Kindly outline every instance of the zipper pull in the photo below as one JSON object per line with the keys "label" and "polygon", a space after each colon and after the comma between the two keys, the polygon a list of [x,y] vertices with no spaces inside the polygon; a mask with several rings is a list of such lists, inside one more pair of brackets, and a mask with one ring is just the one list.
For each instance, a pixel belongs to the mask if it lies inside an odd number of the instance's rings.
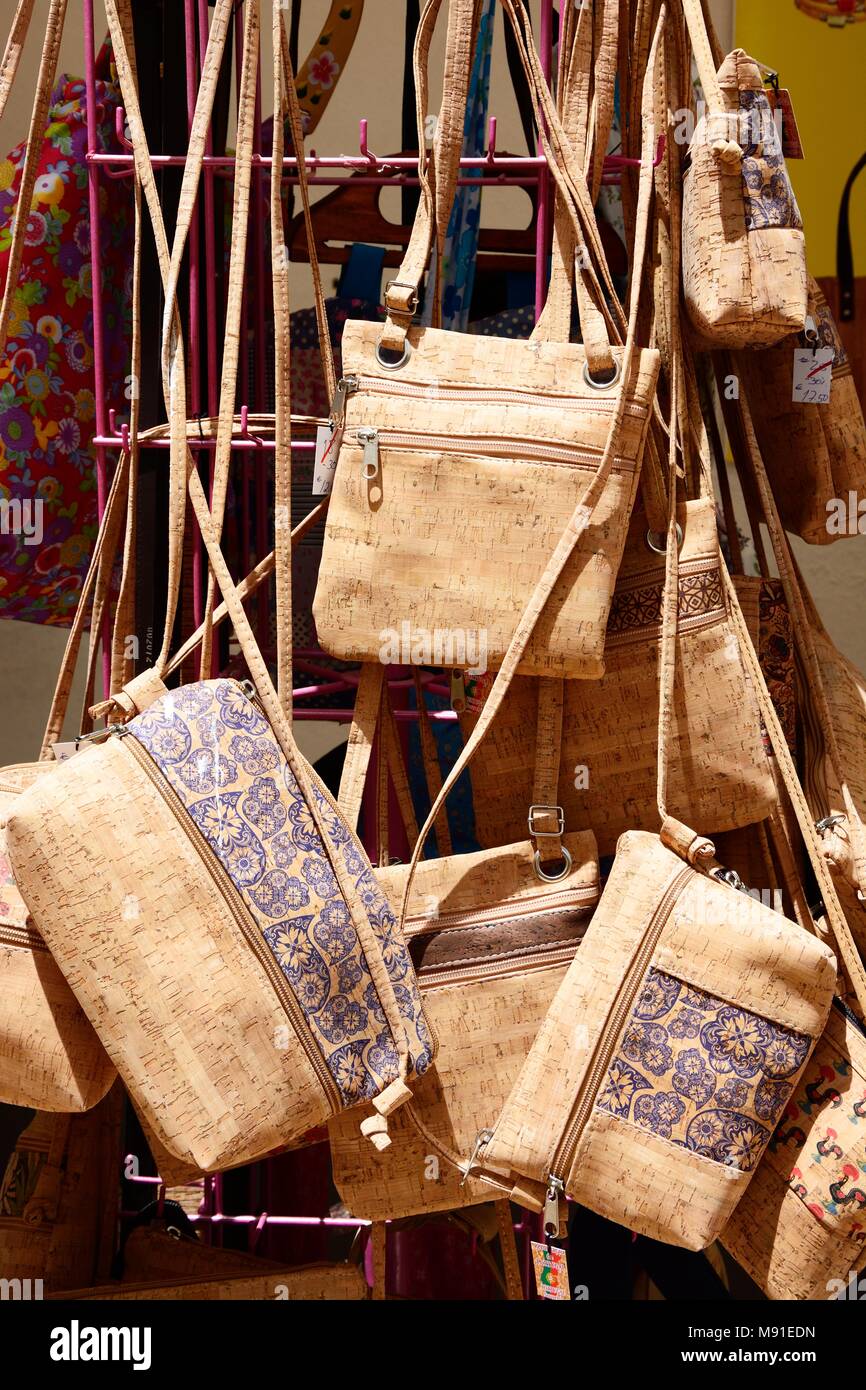
{"label": "zipper pull", "polygon": [[460,713],[464,712],[466,707],[466,692],[465,675],[463,670],[452,670],[450,676],[450,705],[453,712]]}
{"label": "zipper pull", "polygon": [[564,1191],[564,1184],[562,1180],[551,1174],[545,1200],[543,1222],[545,1239],[549,1245],[552,1240],[558,1238],[560,1234],[559,1219],[559,1210],[560,1198]]}
{"label": "zipper pull", "polygon": [[362,471],[365,479],[372,482],[378,477],[380,470],[379,437],[378,431],[375,427],[364,426],[357,429],[357,439],[363,446],[363,458]]}
{"label": "zipper pull", "polygon": [[482,1129],[478,1134],[475,1140],[471,1154],[467,1162],[460,1166],[463,1174],[460,1185],[463,1186],[471,1175],[472,1169],[476,1166],[480,1150],[485,1147],[492,1137],[492,1130],[488,1129]]}
{"label": "zipper pull", "polygon": [[330,408],[329,420],[332,430],[343,427],[345,416],[346,398],[359,389],[358,377],[354,375],[348,375],[339,379]]}

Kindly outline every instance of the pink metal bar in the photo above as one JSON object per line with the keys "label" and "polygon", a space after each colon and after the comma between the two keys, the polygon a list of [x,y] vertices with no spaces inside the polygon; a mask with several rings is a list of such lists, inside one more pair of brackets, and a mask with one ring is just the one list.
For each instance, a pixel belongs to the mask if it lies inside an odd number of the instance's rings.
{"label": "pink metal bar", "polygon": [[[194,417],[201,412],[201,325],[200,302],[200,223],[199,200],[197,195],[189,232],[189,346],[190,412]],[[187,88],[187,110],[188,134],[192,130],[196,101],[198,78],[196,67],[196,23],[195,0],[184,0],[185,42],[185,72]],[[193,548],[193,619],[196,627],[202,622],[204,610],[204,591],[203,564],[201,546],[196,544]],[[199,450],[193,450],[193,456],[197,467],[200,457]]]}
{"label": "pink metal bar", "polygon": [[[266,400],[266,340],[267,304],[273,297],[268,295],[269,277],[266,273],[264,231],[268,221],[268,202],[265,195],[267,171],[259,167],[252,173],[252,187],[255,195],[251,202],[251,214],[253,218],[253,242],[256,272],[255,277],[256,292],[254,340],[256,351],[255,407],[264,411]],[[260,560],[268,551],[268,471],[261,467],[256,470],[256,557]],[[270,606],[267,586],[262,585],[257,594],[257,631],[260,641],[265,640],[268,630],[269,610]],[[257,75],[254,131],[254,153],[261,155],[261,66]]]}
{"label": "pink metal bar", "polygon": [[[536,231],[535,298],[536,319],[541,315],[547,295],[548,270],[547,263],[551,239],[550,205],[552,194],[552,182],[539,139],[538,149],[543,168],[539,168]],[[541,11],[539,48],[543,74],[549,84],[552,64],[552,0],[542,0]]]}
{"label": "pink metal bar", "polygon": [[[85,77],[88,160],[88,196],[91,263],[95,413],[97,437],[105,433],[106,390],[101,269],[101,239],[99,197],[99,170],[95,162],[89,162],[90,153],[97,155],[97,117],[94,20],[92,0],[84,0],[84,25]],[[107,495],[107,467],[104,449],[96,444],[97,501],[98,517],[102,519]],[[106,613],[102,633],[102,668],[104,697],[109,695],[111,674],[110,627]]]}

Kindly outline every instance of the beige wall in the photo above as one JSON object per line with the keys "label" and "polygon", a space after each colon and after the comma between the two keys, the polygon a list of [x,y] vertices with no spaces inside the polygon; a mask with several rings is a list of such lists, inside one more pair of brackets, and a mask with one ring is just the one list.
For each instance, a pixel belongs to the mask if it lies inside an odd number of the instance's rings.
{"label": "beige wall", "polygon": [[[358,116],[368,117],[370,149],[392,153],[399,147],[403,38],[403,6],[391,0],[367,0],[362,27],[337,96],[326,112],[312,142],[319,151],[352,151],[357,148]],[[2,718],[0,722],[0,764],[33,756],[65,640],[64,631],[4,621],[0,604],[0,669],[3,673]],[[797,547],[806,574],[835,639],[861,667],[866,668],[866,633],[861,612],[866,574],[866,546],[861,539],[826,548]],[[498,117],[499,149],[523,151],[522,133],[508,81],[501,20],[497,22],[491,112]],[[26,132],[38,57],[31,43],[0,132],[0,149],[10,149]],[[519,226],[529,213],[525,197],[503,189],[484,194],[484,220]],[[80,74],[83,67],[83,39],[80,5],[72,0],[61,55],[61,69]],[[316,27],[327,10],[326,0],[307,0],[303,7],[302,48],[306,52],[316,38]],[[733,42],[734,0],[713,0],[714,14],[723,45]],[[440,98],[441,36],[434,45],[431,61],[431,109],[437,110]],[[308,271],[298,267],[293,282],[293,302],[298,305],[312,302]],[[382,204],[385,215],[398,217],[398,194],[387,189]],[[33,36],[37,36],[47,10],[47,0],[37,0]],[[265,36],[264,63],[269,63],[269,38]],[[70,724],[77,724],[78,699]],[[316,736],[305,726],[305,740]]]}

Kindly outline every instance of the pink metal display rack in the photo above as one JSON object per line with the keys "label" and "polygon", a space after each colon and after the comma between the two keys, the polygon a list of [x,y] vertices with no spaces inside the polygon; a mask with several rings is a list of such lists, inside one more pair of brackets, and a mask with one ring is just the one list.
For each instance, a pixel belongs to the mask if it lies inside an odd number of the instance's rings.
{"label": "pink metal display rack", "polygon": [[[263,411],[269,270],[265,244],[270,159],[257,143],[254,153],[250,248],[253,276],[243,305],[242,342],[252,330],[256,359],[252,383],[246,353],[241,356],[241,426],[232,444],[242,462],[239,527],[241,567],[247,572],[252,548],[259,559],[268,551],[267,518],[268,461],[274,442],[257,438],[247,427],[248,411]],[[217,414],[219,371],[215,178],[231,174],[234,158],[214,153],[212,133],[208,138],[201,185],[188,241],[188,344],[190,417]],[[544,302],[551,232],[552,182],[543,156],[503,156],[496,151],[496,117],[488,125],[488,147],[483,155],[464,158],[459,184],[510,185],[534,188],[536,194],[535,307],[538,315]],[[118,153],[102,153],[97,150],[96,45],[93,0],[83,0],[91,255],[94,268],[101,264],[99,200],[102,181],[130,177],[133,156],[124,136],[124,112],[117,112]],[[212,1241],[230,1226],[246,1229],[252,1250],[268,1227],[360,1228],[370,1224],[354,1218],[277,1214],[272,1211],[269,1161],[259,1165],[263,1208],[255,1213],[228,1213],[224,1206],[224,1181],[220,1174],[203,1180],[201,1204],[191,1219],[204,1227]],[[372,185],[417,186],[416,161],[410,157],[380,158],[369,149],[367,120],[360,118],[358,154],[323,155],[311,150],[305,160],[311,184],[337,186],[350,175]],[[104,315],[100,274],[93,274],[94,357],[98,504],[100,517],[107,497],[111,459],[129,443],[127,426],[118,427],[116,417],[121,403],[107,400]],[[321,652],[304,649],[293,654],[296,667],[310,680],[294,690],[295,718],[349,722],[352,708],[315,708],[308,703],[312,698],[355,690],[358,676],[330,671]],[[198,69],[205,52],[209,27],[209,0],[175,0],[183,4],[185,37],[186,110],[191,127],[197,92]],[[404,726],[419,715],[406,705],[411,681],[397,668],[388,673],[399,725]],[[545,75],[551,74],[553,0],[541,0],[539,44]],[[193,559],[193,614],[197,626],[203,617],[207,577],[198,546]],[[624,165],[636,162],[615,156],[605,163],[605,182],[617,182]],[[260,632],[268,618],[267,586],[262,586],[256,600]],[[153,166],[184,166],[184,153],[153,155]],[[162,1203],[166,1188],[159,1177],[136,1176],[128,1180],[154,1185]],[[524,1281],[528,1290],[532,1285],[529,1240],[524,1241]],[[288,156],[283,162],[287,181],[297,183],[297,159]],[[243,43],[242,4],[236,6],[236,46],[239,53]],[[516,1230],[535,1234],[538,1222],[528,1216]],[[250,489],[256,495],[256,530],[251,536]],[[168,441],[144,438],[139,447],[165,449]],[[447,687],[430,678],[426,688],[448,697]],[[314,447],[309,440],[292,440],[293,449],[304,452]],[[437,721],[455,718],[449,709],[430,713]],[[256,130],[261,131],[261,90],[258,86]],[[207,454],[214,444],[205,440],[194,448]],[[201,392],[202,366],[206,366],[207,390]],[[107,653],[103,673],[107,687],[109,676]]]}

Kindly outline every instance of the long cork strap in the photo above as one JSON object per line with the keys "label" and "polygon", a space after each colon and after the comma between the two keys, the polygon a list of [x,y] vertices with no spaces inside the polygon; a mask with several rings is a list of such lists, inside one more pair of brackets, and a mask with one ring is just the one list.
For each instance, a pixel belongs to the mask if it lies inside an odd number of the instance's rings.
{"label": "long cork strap", "polygon": [[736,173],[742,162],[742,149],[737,139],[732,138],[739,127],[739,113],[727,111],[715,66],[713,48],[701,0],[681,0],[690,41],[707,107],[706,123],[707,137],[714,153],[729,172]]}
{"label": "long cork strap", "polygon": [[[67,0],[51,0],[27,138],[24,161],[16,204],[7,264],[7,272],[0,312],[0,353],[4,352],[7,341],[12,304],[18,286],[27,220],[29,216],[41,154],[67,7]],[[2,102],[5,106],[20,57],[20,49],[30,16],[26,8],[17,12],[4,57],[4,75],[6,84],[2,91]]]}
{"label": "long cork strap", "polygon": [[[262,706],[307,805],[340,890],[349,909],[399,1056],[399,1078],[372,1102],[383,1115],[407,1099],[408,1043],[390,977],[355,883],[339,855],[332,850],[324,821],[319,788],[315,788],[308,764],[300,752],[248,620],[240,593],[230,574],[219,545],[216,519],[212,515],[197,471],[192,465],[187,443],[186,394],[185,374],[178,364],[182,356],[179,332],[172,342],[173,360],[163,377],[170,428],[170,446],[173,470],[184,478],[208,558]],[[149,186],[155,191],[134,81],[126,49],[128,35],[120,21],[119,10],[124,10],[128,19],[128,0],[107,0],[107,9],[135,152],[153,224],[160,269],[167,297],[167,314],[173,309],[169,299],[171,262],[159,198],[148,195]],[[234,399],[235,381],[224,377],[221,393]],[[158,663],[155,675],[162,676],[168,663],[168,657]],[[246,0],[251,8],[258,8],[258,0]],[[281,62],[281,53],[274,51],[274,63]],[[174,518],[179,511],[174,497]],[[274,0],[274,8],[279,8],[281,0]]]}
{"label": "long cork strap", "polygon": [[[502,0],[502,7],[511,23],[519,56],[526,75],[544,153],[560,191],[594,258],[594,265],[582,268],[601,313],[608,314],[596,272],[597,267],[612,298],[613,293],[587,184],[571,144],[559,120],[530,35],[529,21],[522,0]],[[419,172],[421,195],[413,233],[397,278],[388,288],[385,298],[388,314],[380,341],[380,348],[401,351],[417,304],[419,287],[429,257],[434,215],[433,197],[423,152],[423,121],[426,110],[427,88],[426,63],[432,29],[442,0],[427,0],[416,37],[415,66],[420,145]],[[589,369],[598,376],[606,370],[605,361],[592,356],[588,345]],[[605,334],[605,358],[609,366],[609,343]]]}
{"label": "long cork strap", "polygon": [[0,119],[1,121],[8,97],[15,80],[33,12],[34,0],[19,0],[0,65]]}

